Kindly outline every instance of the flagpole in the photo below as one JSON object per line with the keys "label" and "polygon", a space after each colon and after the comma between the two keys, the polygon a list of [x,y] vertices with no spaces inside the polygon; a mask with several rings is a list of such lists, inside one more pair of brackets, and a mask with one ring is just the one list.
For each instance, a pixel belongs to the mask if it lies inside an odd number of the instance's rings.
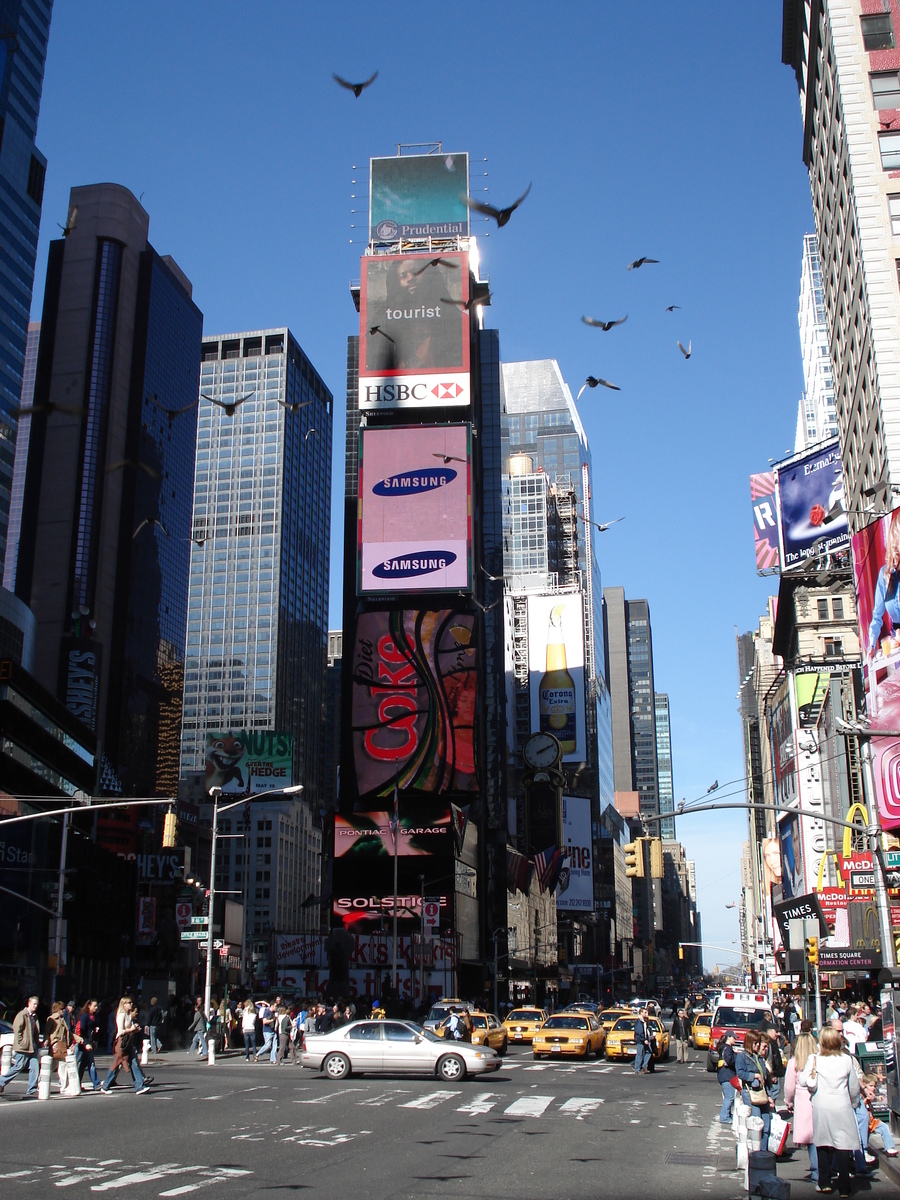
{"label": "flagpole", "polygon": [[398,789],[399,765],[395,777],[393,822],[392,823],[394,848],[393,861],[393,913],[392,986],[396,997],[399,998],[398,989],[398,854],[399,828],[399,793]]}

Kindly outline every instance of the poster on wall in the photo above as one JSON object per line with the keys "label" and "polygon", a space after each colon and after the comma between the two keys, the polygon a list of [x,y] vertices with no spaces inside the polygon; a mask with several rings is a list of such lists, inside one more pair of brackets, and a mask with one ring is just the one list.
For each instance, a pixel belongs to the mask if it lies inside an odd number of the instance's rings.
{"label": "poster on wall", "polygon": [[556,892],[557,910],[592,912],[594,907],[590,799],[585,797],[573,797],[563,795],[562,803],[563,860]]}
{"label": "poster on wall", "polygon": [[450,610],[393,609],[359,614],[352,663],[352,748],[358,795],[391,796],[396,782],[399,790],[435,794],[455,792],[469,793],[476,790],[474,725],[477,693],[477,624],[474,615]]}
{"label": "poster on wall", "polygon": [[470,429],[467,425],[367,427],[361,430],[359,467],[358,594],[451,589],[455,591],[468,590],[471,584],[470,560],[471,526]]}
{"label": "poster on wall", "polygon": [[779,547],[775,473],[770,471],[750,475],[750,487],[753,522],[755,554],[757,571],[761,574],[770,574],[779,569]]}
{"label": "poster on wall", "polygon": [[776,467],[779,515],[779,528],[782,571],[801,565],[809,557],[830,557],[833,566],[846,561],[850,540],[849,528],[844,503],[843,476],[839,442],[835,439]]}
{"label": "poster on wall", "polygon": [[580,593],[528,596],[528,640],[531,731],[551,732],[561,743],[563,761],[584,761],[586,756],[584,687],[583,598]]}
{"label": "poster on wall", "polygon": [[797,813],[793,813],[780,819],[778,827],[782,861],[782,893],[785,900],[806,894],[803,864],[800,819]]}

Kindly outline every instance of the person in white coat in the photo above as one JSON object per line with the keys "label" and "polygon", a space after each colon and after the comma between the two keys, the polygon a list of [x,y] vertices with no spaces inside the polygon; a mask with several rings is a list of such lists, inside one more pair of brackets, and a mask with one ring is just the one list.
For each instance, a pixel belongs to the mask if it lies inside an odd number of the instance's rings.
{"label": "person in white coat", "polygon": [[860,1098],[859,1081],[851,1058],[844,1053],[841,1035],[830,1027],[822,1030],[819,1051],[810,1057],[798,1080],[798,1086],[807,1088],[812,1098],[814,1143],[817,1151],[819,1179],[816,1190],[820,1192],[832,1192],[832,1170],[837,1169],[839,1196],[848,1198],[851,1194],[850,1167],[853,1153],[859,1146],[859,1132],[854,1110]]}

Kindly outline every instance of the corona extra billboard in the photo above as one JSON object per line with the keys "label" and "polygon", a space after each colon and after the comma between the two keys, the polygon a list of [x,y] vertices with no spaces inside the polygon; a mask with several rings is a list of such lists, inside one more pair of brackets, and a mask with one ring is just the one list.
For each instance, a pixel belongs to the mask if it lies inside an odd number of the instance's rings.
{"label": "corona extra billboard", "polygon": [[532,731],[551,732],[559,741],[563,751],[563,761],[584,761],[586,756],[584,682],[583,596],[580,592],[532,596],[528,598],[528,650]]}

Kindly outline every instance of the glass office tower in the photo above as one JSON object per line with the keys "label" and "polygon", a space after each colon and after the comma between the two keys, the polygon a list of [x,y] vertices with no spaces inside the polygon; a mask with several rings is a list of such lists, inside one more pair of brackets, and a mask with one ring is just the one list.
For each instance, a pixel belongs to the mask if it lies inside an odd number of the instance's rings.
{"label": "glass office tower", "polygon": [[[27,412],[19,417],[16,441],[16,458],[13,478],[2,586],[14,592],[20,532],[31,418]],[[32,406],[40,330],[40,322],[30,322],[28,328],[21,391],[21,407]]]}
{"label": "glass office tower", "polygon": [[293,781],[304,784],[304,797],[317,813],[322,795],[322,733],[325,707],[332,433],[332,395],[288,329],[282,328],[204,338],[202,349],[185,668],[185,693],[181,748],[181,776],[204,769],[206,733],[234,730],[280,730],[294,735]]}
{"label": "glass office tower", "polygon": [[[659,809],[659,813],[674,813],[674,790],[672,768],[671,737],[669,698],[666,693],[655,693],[656,748],[657,752]],[[671,816],[663,819],[660,823],[660,838],[675,841],[675,817]]]}

